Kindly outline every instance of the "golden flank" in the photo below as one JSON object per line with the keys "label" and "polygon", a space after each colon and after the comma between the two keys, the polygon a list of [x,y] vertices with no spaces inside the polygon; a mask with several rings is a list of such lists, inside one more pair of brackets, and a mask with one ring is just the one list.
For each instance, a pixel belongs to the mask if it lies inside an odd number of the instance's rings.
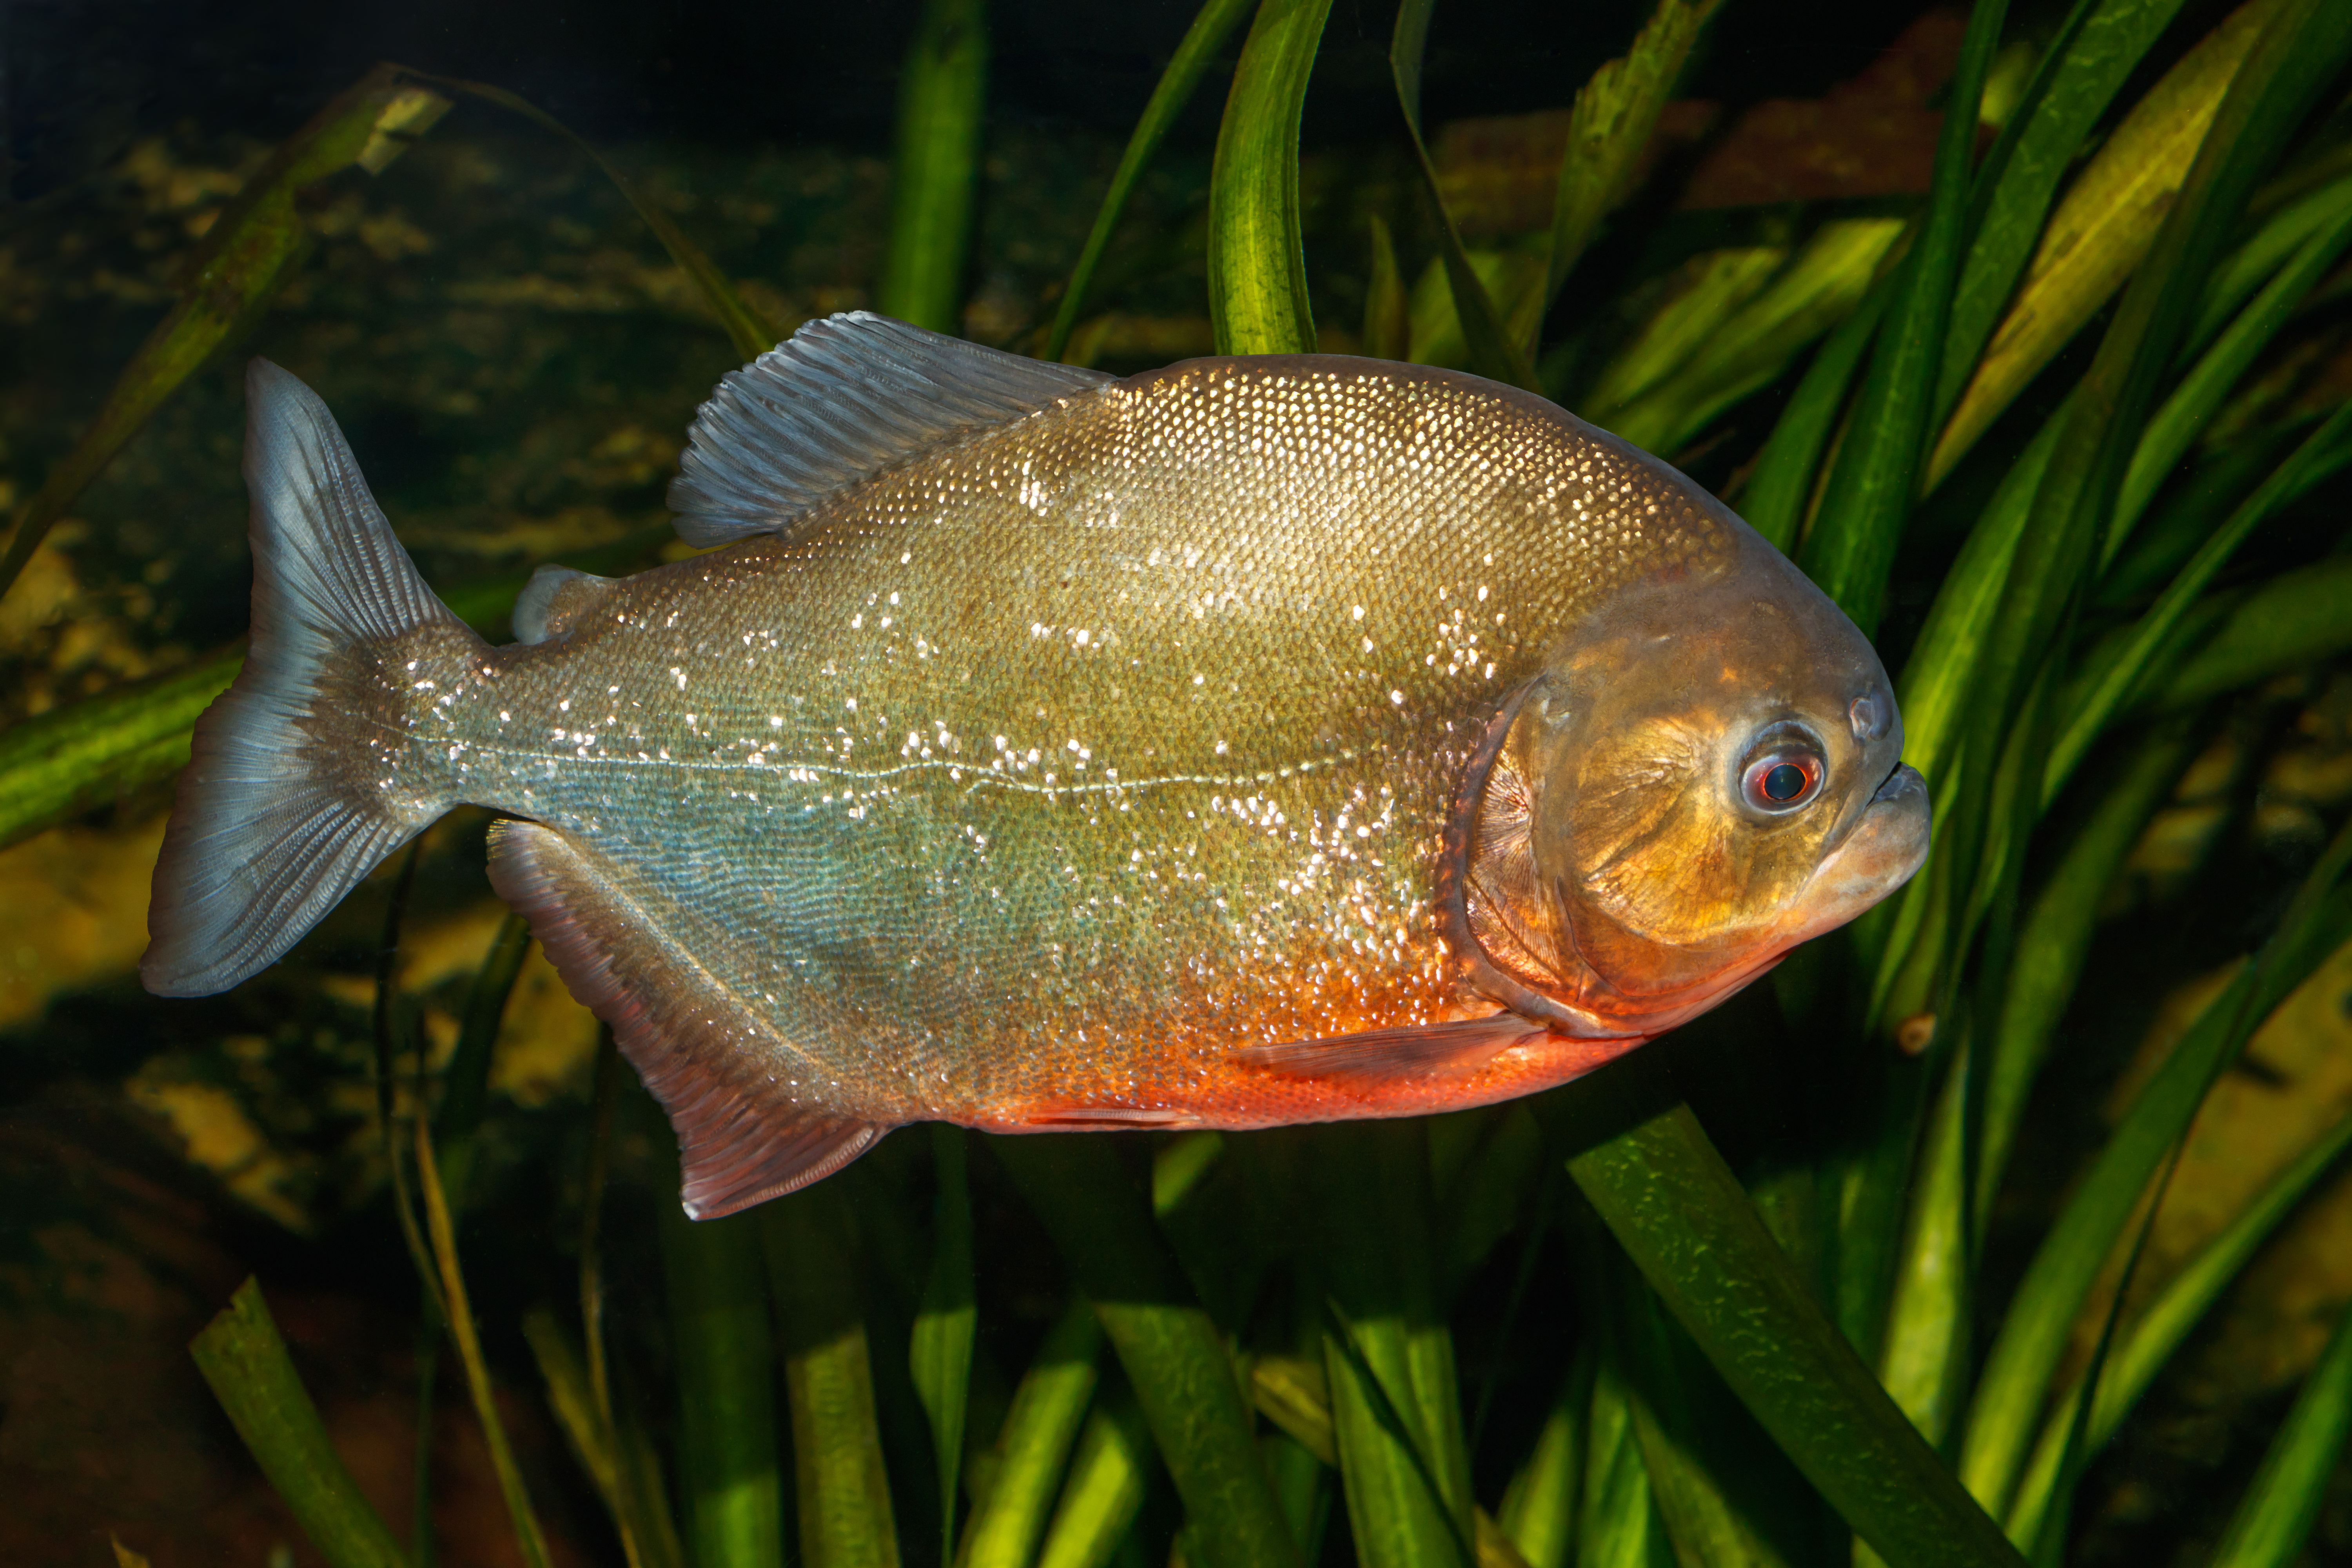
{"label": "golden flank", "polygon": [[861,312],[815,323],[723,382],[698,418],[671,499],[683,537],[713,552],[619,581],[544,567],[515,606],[516,645],[490,647],[440,605],[403,552],[322,403],[286,372],[257,361],[248,382],[255,639],[245,673],[203,720],[156,875],[145,982],[169,995],[218,992],[275,961],[382,858],[460,802],[497,809],[490,872],[580,998],[607,1020],[680,1134],[688,1212],[726,1214],[837,1170],[894,1125],[937,1119],[1002,1132],[1110,1127],[1247,1127],[1470,1107],[1563,1082],[1691,1017],[1903,883],[1926,853],[1929,812],[1879,659],[1850,622],[1766,542],[1674,469],[1530,395],[1450,372],[1328,356],[1201,359],[1125,379],[1003,354]]}

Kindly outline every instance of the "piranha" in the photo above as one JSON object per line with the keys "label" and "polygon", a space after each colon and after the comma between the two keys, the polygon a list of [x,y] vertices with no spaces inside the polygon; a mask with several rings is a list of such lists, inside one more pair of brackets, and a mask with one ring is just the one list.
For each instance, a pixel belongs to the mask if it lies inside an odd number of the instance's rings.
{"label": "piranha", "polygon": [[513,607],[514,645],[491,646],[437,601],[402,549],[322,401],[286,371],[256,360],[247,381],[254,634],[244,672],[199,722],[155,875],[143,982],[169,996],[221,992],[278,959],[385,857],[461,802],[492,809],[490,879],[667,1110],[680,1142],[688,1212],[728,1214],[837,1171],[896,1125],[935,1119],[996,1132],[1117,1128],[1240,1128],[1469,1108],[1563,1083],[1696,1016],[1899,887],[1925,858],[1930,813],[1880,659],[1853,625],[1771,545],[1679,472],[1535,395],[1464,374],[1330,355],[1202,358],[1127,378],[1016,357],[861,312],[819,321],[724,380],[699,413],[669,500],[694,556],[617,581],[543,566]]}

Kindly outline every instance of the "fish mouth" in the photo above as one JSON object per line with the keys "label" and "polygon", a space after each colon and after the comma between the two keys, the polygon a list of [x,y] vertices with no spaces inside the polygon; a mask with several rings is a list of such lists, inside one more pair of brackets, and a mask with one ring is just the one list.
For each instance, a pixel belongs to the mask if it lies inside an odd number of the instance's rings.
{"label": "fish mouth", "polygon": [[1923,776],[1914,768],[1898,759],[1871,798],[1870,806],[1874,806],[1916,793],[1924,798],[1927,789]]}

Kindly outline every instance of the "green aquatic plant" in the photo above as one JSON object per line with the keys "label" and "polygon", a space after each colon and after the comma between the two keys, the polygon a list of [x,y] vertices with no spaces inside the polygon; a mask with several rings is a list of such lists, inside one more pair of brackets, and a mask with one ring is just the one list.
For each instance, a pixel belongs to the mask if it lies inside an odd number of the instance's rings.
{"label": "green aquatic plant", "polygon": [[[1930,865],[1892,905],[1793,959],[1775,988],[1780,1018],[1817,1065],[1819,1132],[1769,1160],[1725,1157],[1664,1044],[1528,1104],[1443,1119],[1256,1135],[990,1140],[940,1127],[894,1179],[865,1167],[728,1221],[661,1221],[670,1416],[651,1415],[608,1345],[600,1232],[612,1143],[645,1112],[606,1042],[585,1132],[577,1308],[536,1307],[521,1324],[549,1405],[635,1568],[1105,1568],[1156,1531],[1187,1568],[1287,1568],[1324,1561],[1341,1529],[1366,1568],[1599,1568],[1601,1564],[2059,1563],[2088,1467],[2270,1234],[2352,1142],[2344,1125],[2309,1147],[2169,1277],[2130,1289],[2152,1220],[2200,1106],[2262,1024],[2352,935],[2352,828],[2339,830],[2226,984],[2132,1097],[2009,1281],[1985,1268],[1994,1207],[2119,867],[2223,718],[2220,700],[2352,649],[2345,563],[2255,551],[2265,526],[2352,461],[2352,403],[2254,410],[2235,467],[2192,452],[2322,290],[2351,239],[2347,123],[2327,106],[2352,58],[2352,11],[2326,0],[2251,0],[2202,40],[2180,35],[2179,0],[2079,0],[2049,35],[1987,146],[1978,108],[2012,33],[2001,0],[1973,5],[1925,200],[1900,216],[1828,212],[1765,244],[1723,247],[1646,300],[1613,355],[1579,369],[1544,353],[1620,307],[1565,289],[1633,192],[1640,155],[1717,5],[1671,0],[1574,96],[1538,266],[1512,269],[1455,221],[1419,116],[1428,0],[1404,0],[1388,51],[1411,163],[1410,204],[1369,216],[1368,347],[1435,350],[1506,381],[1588,393],[1602,424],[1678,453],[1782,395],[1732,498],[1865,626],[1886,626],[1897,585],[1926,598],[1898,665],[1908,750],[1937,801]],[[381,68],[266,163],[206,237],[184,296],[16,522],[0,590],[128,435],[300,264],[295,192],[352,164],[376,170],[460,96],[552,121],[499,89]],[[1223,353],[1312,352],[1318,344],[1300,186],[1299,123],[1330,6],[1323,0],[1260,0],[1234,65],[1206,198],[1207,310]],[[510,920],[482,964],[449,1065],[396,1108],[389,963],[379,996],[380,1122],[429,1345],[448,1336],[528,1561],[546,1553],[468,1302],[459,1226],[492,1047],[527,939]],[[904,72],[882,306],[941,329],[959,320],[990,53],[979,5],[932,0]],[[236,672],[235,651],[44,714],[0,735],[0,842],[35,833],[177,768],[194,717]],[[319,1551],[337,1566],[431,1561],[427,1499],[405,1552],[337,1462],[251,1283],[194,1346],[203,1373]],[[2352,1425],[2352,1330],[2336,1329],[2211,1562],[2293,1562]],[[983,1380],[981,1189],[1016,1195],[1058,1255],[1067,1296],[1009,1392]],[[1145,109],[1039,347],[1066,352],[1140,175],[1251,7],[1207,0]],[[670,216],[604,163],[744,355],[777,335]],[[1520,1450],[1499,1454],[1487,1421],[1506,1350],[1534,1341],[1555,1389]],[[495,624],[517,583],[452,592],[461,616]],[[1434,289],[1408,289],[1398,235],[1420,238]],[[2221,489],[2202,508],[2178,503],[2185,465]],[[1509,1282],[1498,1301],[1465,1300],[1470,1279]],[[1712,1028],[1769,1028],[1749,1007]]]}

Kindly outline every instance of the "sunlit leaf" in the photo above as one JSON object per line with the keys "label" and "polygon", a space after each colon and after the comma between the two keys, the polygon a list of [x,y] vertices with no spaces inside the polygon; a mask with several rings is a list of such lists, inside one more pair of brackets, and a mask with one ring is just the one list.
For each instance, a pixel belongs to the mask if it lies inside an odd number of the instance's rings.
{"label": "sunlit leaf", "polygon": [[1316,338],[1306,283],[1298,192],[1298,133],[1305,92],[1331,0],[1262,0],[1240,58],[1220,131],[1211,177],[1208,240],[1208,281],[1211,312],[1220,353],[1308,353],[1315,349]]}
{"label": "sunlit leaf", "polygon": [[1893,292],[1890,279],[1882,280],[1824,343],[1800,381],[1756,461],[1740,500],[1742,513],[1759,533],[1785,553],[1795,553],[1814,497],[1824,452],[1830,449],[1854,375],[1868,353]]}
{"label": "sunlit leaf", "polygon": [[1134,1398],[1121,1388],[1104,1398],[1088,1417],[1069,1464],[1068,1474],[1037,1561],[1037,1568],[1105,1568],[1128,1535],[1143,1504],[1152,1467],[1152,1446],[1144,1417]]}
{"label": "sunlit leaf", "polygon": [[[1982,211],[1955,293],[1935,409],[1937,422],[1946,418],[1978,365],[1980,354],[2035,246],[2058,183],[2075,162],[2089,133],[2122,84],[2180,8],[2181,0],[2080,0],[2050,45],[2023,95],[2018,114],[1987,158],[1976,203]],[[1930,486],[1943,470],[1931,462]]]}
{"label": "sunlit leaf", "polygon": [[[2277,6],[2277,0],[2251,0],[2166,73],[2140,100],[2071,185],[2047,226],[2016,296],[1938,436],[1926,472],[1930,486],[1948,473],[2022,389],[2111,298],[2147,254],[2239,68]],[[2129,51],[2140,30],[2136,26],[2123,30],[2118,49]],[[2053,155],[2071,156],[2071,146]]]}
{"label": "sunlit leaf", "polygon": [[1202,1550],[1212,1568],[1297,1568],[1288,1527],[1267,1485],[1230,1354],[1155,1230],[1148,1194],[1100,1135],[997,1139],[992,1148],[1053,1237],[1076,1288],[1091,1300],[1139,1401]]}
{"label": "sunlit leaf", "polygon": [[1568,1371],[1528,1457],[1507,1488],[1497,1521],[1530,1568],[1565,1568],[1573,1560],[1579,1523],[1578,1507],[1584,1485],[1588,1431],[1597,1361],[1591,1337],[1582,1336],[1572,1354]]}
{"label": "sunlit leaf", "polygon": [[[1633,1124],[1570,1160],[1570,1173],[1654,1289],[1748,1409],[1852,1528],[1890,1562],[1910,1565],[2017,1564],[2015,1552],[1892,1401],[1836,1326],[1829,1321],[1687,1108],[1678,1103],[1645,1113],[1631,1099],[1610,1113]],[[1636,1058],[1586,1083],[1588,1100],[1641,1094]]]}
{"label": "sunlit leaf", "polygon": [[1065,1466],[1078,1437],[1095,1391],[1103,1333],[1089,1304],[1075,1304],[1048,1333],[1016,1392],[998,1441],[999,1461],[984,1499],[975,1510],[961,1561],[962,1568],[1027,1568],[1046,1531]]}
{"label": "sunlit leaf", "polygon": [[[841,1183],[823,1182],[743,1215],[760,1223],[790,1404],[801,1563],[806,1568],[898,1568],[898,1544],[878,1426],[872,1365],[847,1204]],[[756,1434],[746,1438],[747,1458],[717,1457],[764,1513],[774,1490],[775,1440],[771,1431],[762,1454]],[[690,1452],[681,1444],[681,1465],[688,1488],[708,1484],[693,1475]],[[782,1558],[780,1538],[756,1561],[770,1567]],[[719,1220],[695,1223],[698,1232],[734,1223]],[[712,1560],[698,1549],[695,1568],[708,1568]]]}
{"label": "sunlit leaf", "polygon": [[[1725,318],[1696,345],[1694,354],[1660,383],[1639,394],[1614,421],[1594,414],[1595,421],[1646,449],[1672,452],[1696,437],[1720,414],[1779,378],[1807,346],[1855,312],[1904,227],[1895,219],[1857,218],[1824,223],[1761,292]],[[1760,493],[1751,481],[1749,502]]]}

